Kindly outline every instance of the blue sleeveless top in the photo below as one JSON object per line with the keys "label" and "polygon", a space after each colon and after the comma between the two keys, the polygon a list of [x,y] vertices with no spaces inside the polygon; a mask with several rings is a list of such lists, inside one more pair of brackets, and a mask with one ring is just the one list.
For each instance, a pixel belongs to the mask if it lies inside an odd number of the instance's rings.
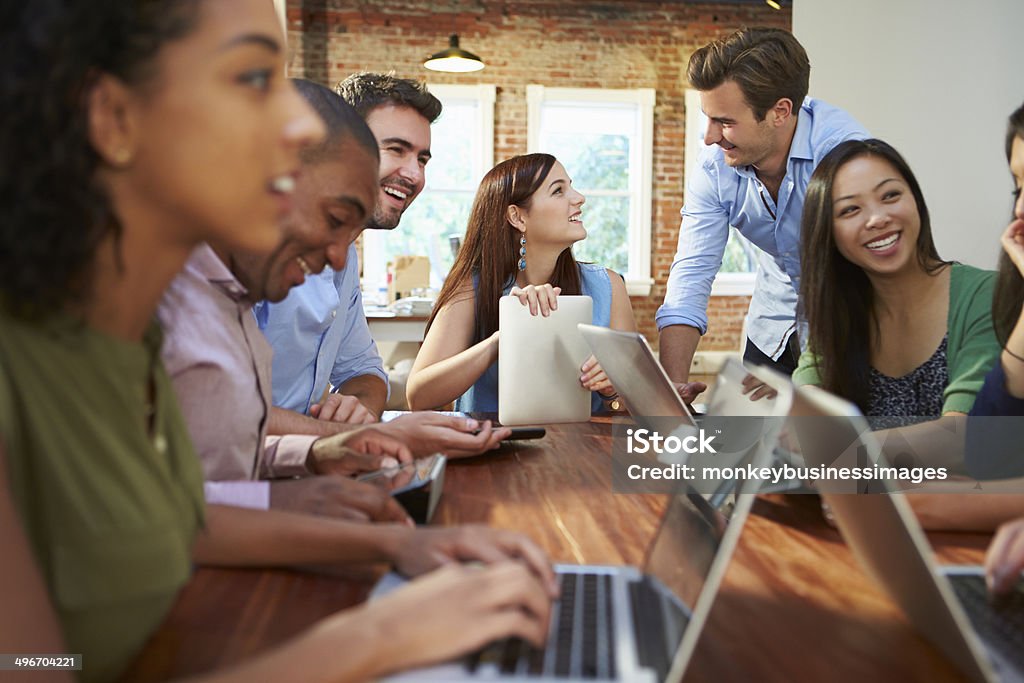
{"label": "blue sleeveless top", "polygon": [[[579,263],[578,267],[580,272],[581,286],[581,293],[591,297],[593,301],[593,324],[609,328],[612,297],[611,283],[606,269],[600,265]],[[455,403],[455,410],[465,412],[498,412],[498,363],[494,362],[484,373]],[[597,392],[592,393],[592,412],[597,412],[603,409],[603,402]],[[504,290],[504,294],[508,294],[512,287],[511,282]],[[474,277],[474,286],[478,278]]]}

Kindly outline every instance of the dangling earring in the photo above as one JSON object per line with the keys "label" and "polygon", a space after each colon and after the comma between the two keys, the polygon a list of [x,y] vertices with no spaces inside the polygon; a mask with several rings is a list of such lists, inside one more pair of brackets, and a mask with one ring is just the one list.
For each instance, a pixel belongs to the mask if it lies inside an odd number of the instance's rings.
{"label": "dangling earring", "polygon": [[525,270],[526,266],[526,238],[524,234],[520,239],[520,248],[519,252],[520,258],[518,262],[518,270],[521,271]]}

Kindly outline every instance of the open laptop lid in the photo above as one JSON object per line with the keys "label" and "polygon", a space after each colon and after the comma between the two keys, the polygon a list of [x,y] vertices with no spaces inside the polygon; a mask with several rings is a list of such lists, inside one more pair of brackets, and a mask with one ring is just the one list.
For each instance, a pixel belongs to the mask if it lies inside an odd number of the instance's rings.
{"label": "open laptop lid", "polygon": [[[688,485],[682,491],[671,496],[659,530],[648,549],[644,573],[657,579],[693,610],[682,631],[671,667],[665,680],[674,681],[681,680],[711,609],[761,482],[757,480],[738,480],[731,483],[730,492],[737,494],[731,513]],[[724,429],[747,430],[742,439],[732,441],[736,450],[722,455],[734,463],[749,462],[756,467],[768,466],[779,435],[782,420],[778,418],[788,412],[792,396],[790,384],[780,385],[774,402],[752,401],[736,389],[733,383],[747,376],[747,371],[739,361],[730,361],[723,369],[709,403],[706,421],[715,421]],[[773,418],[763,422],[761,435],[753,436],[743,423],[749,423],[752,417]],[[725,417],[738,414],[742,416],[728,421]]]}
{"label": "open laptop lid", "polygon": [[[873,482],[879,494],[851,492],[848,482],[817,482],[820,494],[831,509],[840,532],[863,568],[889,595],[918,629],[972,679],[980,681],[997,679],[981,644],[947,581],[939,575],[932,557],[931,546],[906,500],[885,478]],[[862,466],[867,463],[885,463],[881,450],[866,421],[856,406],[817,387],[795,387],[792,414],[804,460],[808,466]]]}
{"label": "open laptop lid", "polygon": [[580,384],[580,368],[590,355],[589,348],[577,329],[578,323],[592,323],[593,302],[590,296],[559,296],[557,309],[548,316],[535,315],[515,297],[505,296],[499,300],[499,328],[501,336],[498,353],[498,404],[499,422],[507,426],[589,421],[591,414],[591,393]]}
{"label": "open laptop lid", "polygon": [[640,333],[619,331],[592,325],[584,324],[577,327],[615,388],[625,402],[635,420],[642,425],[650,427],[649,418],[679,417],[681,424],[696,426],[692,413],[679,396],[674,386],[644,337]]}

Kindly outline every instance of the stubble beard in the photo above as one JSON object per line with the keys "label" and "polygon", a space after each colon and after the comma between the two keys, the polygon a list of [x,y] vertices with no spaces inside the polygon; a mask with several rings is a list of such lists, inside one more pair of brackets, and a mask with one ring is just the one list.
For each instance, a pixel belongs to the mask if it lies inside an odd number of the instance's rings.
{"label": "stubble beard", "polygon": [[398,212],[382,211],[377,209],[366,225],[366,229],[377,230],[392,230],[398,227],[403,212]]}

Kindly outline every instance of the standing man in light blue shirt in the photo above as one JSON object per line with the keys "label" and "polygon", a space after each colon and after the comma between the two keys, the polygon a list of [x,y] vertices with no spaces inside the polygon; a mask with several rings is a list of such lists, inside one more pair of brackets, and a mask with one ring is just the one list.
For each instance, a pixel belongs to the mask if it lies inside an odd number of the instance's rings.
{"label": "standing man in light blue shirt", "polygon": [[867,138],[867,131],[846,112],[807,96],[810,66],[805,50],[787,30],[767,28],[742,29],[693,53],[688,65],[688,81],[700,92],[701,106],[709,121],[697,168],[688,179],[677,253],[669,275],[665,300],[657,313],[661,361],[686,402],[706,388],[702,383],[688,383],[690,365],[700,338],[707,331],[707,307],[713,280],[720,269],[731,225],[765,252],[747,317],[744,360],[769,365],[791,375],[801,352],[795,322],[800,273],[800,222],[807,183],[821,158],[843,140]]}
{"label": "standing man in light blue shirt", "polygon": [[[274,350],[273,371],[273,402],[276,407],[341,422],[366,423],[377,421],[387,400],[388,380],[362,308],[356,247],[352,244],[348,249],[347,264],[342,271],[327,270],[293,289],[285,300],[276,304],[263,302],[254,307],[257,321]],[[430,124],[441,114],[441,102],[416,81],[381,74],[361,73],[349,77],[338,85],[337,92],[364,117],[377,139],[381,156],[379,189],[376,209],[367,228],[391,230],[398,226],[402,214],[423,189],[425,182],[425,167],[430,158]],[[318,404],[329,382],[339,393],[330,403],[329,413]],[[285,414],[277,410],[272,417],[271,434],[275,432]]]}

